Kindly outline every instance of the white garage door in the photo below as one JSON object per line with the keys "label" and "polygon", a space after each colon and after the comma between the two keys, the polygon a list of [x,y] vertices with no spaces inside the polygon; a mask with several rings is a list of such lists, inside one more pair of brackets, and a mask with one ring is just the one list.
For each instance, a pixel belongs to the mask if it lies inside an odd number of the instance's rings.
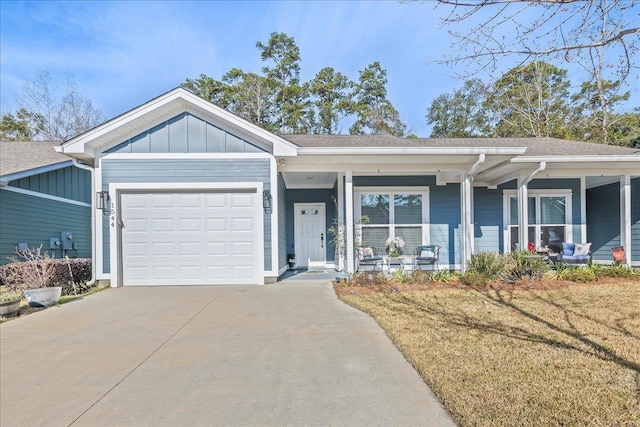
{"label": "white garage door", "polygon": [[235,189],[233,193],[225,192],[191,193],[187,192],[165,193],[125,193],[121,195],[122,240],[122,268],[124,285],[198,285],[221,284],[257,284],[260,263],[258,249],[263,237],[260,231],[261,211],[258,207],[257,192],[239,192]]}

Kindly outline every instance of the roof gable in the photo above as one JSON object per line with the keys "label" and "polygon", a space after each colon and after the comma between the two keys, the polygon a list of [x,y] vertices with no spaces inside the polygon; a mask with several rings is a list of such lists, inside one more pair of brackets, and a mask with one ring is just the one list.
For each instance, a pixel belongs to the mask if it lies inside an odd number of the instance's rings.
{"label": "roof gable", "polygon": [[207,101],[183,88],[176,88],[90,130],[64,143],[61,147],[61,151],[74,157],[89,161],[95,158],[100,152],[104,152],[173,118],[183,113],[189,113],[246,141],[271,147],[271,152],[278,156],[296,156],[297,148],[294,144]]}

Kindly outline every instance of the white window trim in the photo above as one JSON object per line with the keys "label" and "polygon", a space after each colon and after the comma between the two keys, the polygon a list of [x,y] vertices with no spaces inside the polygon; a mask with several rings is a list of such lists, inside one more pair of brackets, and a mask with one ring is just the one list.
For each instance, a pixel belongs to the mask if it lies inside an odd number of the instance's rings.
{"label": "white window trim", "polygon": [[361,211],[361,205],[360,201],[362,195],[373,194],[377,195],[381,194],[388,195],[390,203],[389,224],[367,224],[366,227],[388,227],[389,231],[390,237],[395,237],[395,226],[418,226],[418,224],[395,224],[395,209],[392,208],[395,194],[414,194],[422,196],[422,232],[422,245],[430,244],[429,207],[429,187],[408,186],[410,187],[358,187],[354,189],[354,218],[359,218],[362,216]]}
{"label": "white window trim", "polygon": [[[528,197],[532,197],[536,199],[535,208],[536,221],[540,220],[540,204],[537,200],[542,197],[557,197],[562,196],[566,198],[565,211],[565,224],[541,224],[537,222],[534,224],[528,224],[528,226],[536,226],[537,229],[542,226],[557,225],[565,225],[565,239],[569,242],[573,242],[572,201],[572,190],[568,189],[529,190],[528,191]],[[510,232],[510,226],[519,224],[511,224],[510,211],[510,198],[517,197],[517,190],[503,190],[503,228],[504,252],[507,253],[511,251]],[[539,234],[540,233],[536,232],[536,245],[538,244]]]}

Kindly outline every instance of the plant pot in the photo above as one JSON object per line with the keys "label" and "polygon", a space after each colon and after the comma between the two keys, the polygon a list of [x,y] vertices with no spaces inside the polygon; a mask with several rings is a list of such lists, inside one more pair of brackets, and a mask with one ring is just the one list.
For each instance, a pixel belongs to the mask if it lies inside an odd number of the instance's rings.
{"label": "plant pot", "polygon": [[62,287],[46,287],[48,288],[31,289],[23,291],[26,298],[28,302],[31,307],[49,307],[58,304],[59,300],[61,296]]}
{"label": "plant pot", "polygon": [[21,300],[21,298],[19,298],[10,301],[0,302],[0,317],[10,317],[14,316],[18,313]]}

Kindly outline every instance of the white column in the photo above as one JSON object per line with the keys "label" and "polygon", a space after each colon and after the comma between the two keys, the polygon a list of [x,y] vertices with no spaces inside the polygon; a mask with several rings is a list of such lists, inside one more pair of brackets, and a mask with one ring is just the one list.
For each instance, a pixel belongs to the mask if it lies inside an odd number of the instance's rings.
{"label": "white column", "polygon": [[581,220],[581,237],[580,242],[587,242],[587,236],[586,213],[587,212],[586,205],[586,177],[581,177],[580,182],[580,188]]}
{"label": "white column", "polygon": [[626,258],[626,265],[631,265],[631,252],[632,248],[631,233],[631,182],[630,175],[625,175],[620,177],[620,244],[624,247]]}
{"label": "white column", "polygon": [[350,274],[355,272],[354,252],[354,223],[353,200],[353,178],[352,171],[347,171],[345,175],[345,219],[346,237],[347,270]]}
{"label": "white column", "polygon": [[[338,173],[337,181],[338,180],[337,186],[338,190],[337,210],[337,214],[338,222],[343,228],[343,240],[347,238],[344,234],[346,232],[345,221],[345,213],[344,215],[345,199],[344,194],[345,192],[344,173]],[[339,250],[337,262],[338,271],[341,271],[345,269],[345,261],[344,257],[345,255],[344,250]]]}
{"label": "white column", "polygon": [[472,188],[472,177],[464,173],[461,176],[461,184],[460,188],[461,200],[461,241],[462,245],[461,258],[461,269],[464,272],[473,252],[473,218],[472,207],[473,201]]}
{"label": "white column", "polygon": [[518,193],[518,222],[519,250],[527,250],[528,246],[528,186],[528,180],[522,177],[517,179]]}

